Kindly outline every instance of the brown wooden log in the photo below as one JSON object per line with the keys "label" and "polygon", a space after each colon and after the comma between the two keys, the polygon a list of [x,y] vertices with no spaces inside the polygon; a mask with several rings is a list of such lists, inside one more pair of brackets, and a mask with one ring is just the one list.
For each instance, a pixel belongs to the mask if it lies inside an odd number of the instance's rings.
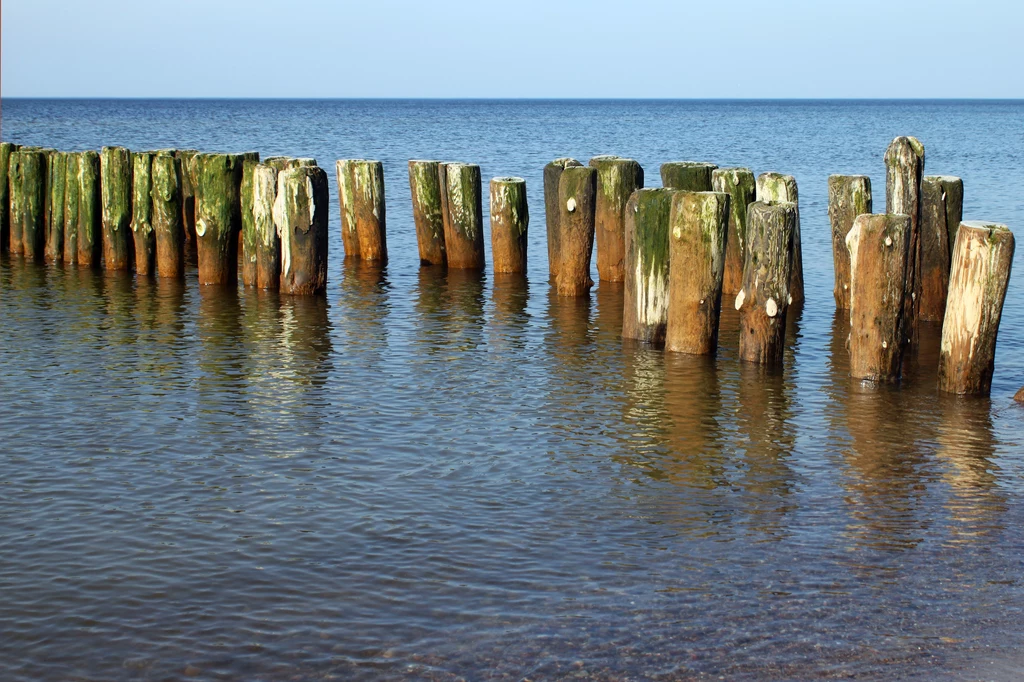
{"label": "brown wooden log", "polygon": [[666,162],[661,165],[660,172],[663,187],[694,192],[707,192],[712,191],[712,173],[719,167],[715,164],[706,162],[694,162],[682,161],[680,162]]}
{"label": "brown wooden log", "polygon": [[358,255],[362,260],[383,263],[387,262],[386,220],[383,166],[380,161],[357,159],[348,159],[337,161],[337,173],[342,214],[342,233],[346,257]]}
{"label": "brown wooden log", "polygon": [[[337,160],[336,165],[336,174],[338,189],[342,238],[345,258],[360,258],[359,241],[357,226],[355,190],[351,162],[347,160]],[[279,167],[279,171],[284,169]]]}
{"label": "brown wooden log", "polygon": [[190,161],[196,166],[196,232],[198,244],[199,285],[233,285],[237,284],[238,260],[237,251],[239,230],[241,225],[241,203],[240,194],[244,157],[239,154],[198,154]]}
{"label": "brown wooden log", "polygon": [[324,170],[315,166],[301,166],[283,170],[278,175],[278,184],[274,207],[274,220],[281,242],[281,264],[280,291],[285,294],[322,294],[326,289],[328,257],[328,212],[329,200],[328,177]]}
{"label": "brown wooden log", "polygon": [[787,309],[790,304],[789,286],[792,260],[792,244],[797,216],[796,205],[791,203],[767,204],[756,202],[747,207],[743,285],[735,300],[735,306],[740,314],[740,334],[739,355],[741,360],[773,367],[781,366],[783,361]]}
{"label": "brown wooden log", "polygon": [[756,193],[757,201],[770,204],[784,202],[797,204],[797,219],[793,239],[793,254],[789,288],[791,305],[801,305],[805,300],[804,285],[798,188],[794,176],[771,172],[765,172],[757,177]]}
{"label": "brown wooden log", "polygon": [[11,213],[8,174],[11,153],[20,149],[19,145],[3,141],[0,145],[0,252],[6,252],[10,250],[11,240],[10,230],[11,220]]}
{"label": "brown wooden log", "polygon": [[697,355],[714,355],[717,350],[726,244],[728,229],[730,196],[723,193],[678,191],[673,198],[669,222],[669,278],[665,350]]}
{"label": "brown wooden log", "polygon": [[49,262],[62,262],[64,258],[65,201],[68,153],[54,151],[50,154],[48,160],[48,191],[45,260]]}
{"label": "brown wooden log", "polygon": [[78,256],[76,261],[82,266],[97,268],[101,265],[102,251],[102,217],[100,156],[97,152],[90,150],[80,153],[79,158],[78,226],[77,233]]}
{"label": "brown wooden log", "polygon": [[131,225],[136,273],[141,276],[150,276],[156,272],[156,260],[157,240],[153,224],[152,171],[154,152],[137,152],[132,154],[133,171],[132,176],[133,187],[132,198],[132,218]]}
{"label": "brown wooden log", "polygon": [[910,218],[904,215],[878,215],[862,214],[857,216],[846,238],[847,249],[850,254],[850,373],[853,378],[877,382],[895,382],[900,380],[905,346],[903,326],[905,280],[908,274]]}
{"label": "brown wooden log", "polygon": [[614,156],[596,156],[588,164],[597,171],[597,188],[595,218],[595,228],[598,273],[600,281],[623,282],[625,277],[625,206],[634,191],[644,187],[644,172],[638,161]]}
{"label": "brown wooden log", "polygon": [[[279,169],[271,158],[268,162],[257,165],[253,172],[253,208],[254,226],[257,238],[256,247],[256,288],[274,290],[279,288],[280,276],[281,246],[273,211],[277,195]],[[280,169],[284,170],[301,166],[297,164],[282,164]]]}
{"label": "brown wooden log", "polygon": [[476,164],[446,163],[439,167],[439,181],[444,183],[446,190],[443,199],[446,256],[449,269],[462,269],[480,271],[485,270],[485,251],[484,246],[480,167]]}
{"label": "brown wooden log", "polygon": [[444,237],[444,220],[439,168],[441,162],[430,160],[410,160],[408,164],[409,180],[420,261],[421,265],[446,265],[447,261]]}
{"label": "brown wooden log", "polygon": [[837,310],[850,310],[850,255],[846,242],[846,238],[857,216],[872,213],[872,198],[870,177],[861,175],[848,176],[842,175],[830,175],[828,182],[829,204],[828,210],[831,226],[834,269],[834,297]]}
{"label": "brown wooden log", "polygon": [[921,244],[920,235],[921,203],[920,199],[925,157],[924,146],[914,137],[897,137],[890,144],[884,156],[886,168],[886,213],[908,215],[911,219],[911,230],[908,236],[908,269],[904,303],[903,324],[905,342],[912,345],[917,343],[918,333],[919,305],[921,285]]}
{"label": "brown wooden log", "polygon": [[933,176],[925,176],[922,180],[920,200],[921,204],[920,240],[921,259],[919,319],[923,321],[942,321],[945,309],[951,258],[949,247],[949,231],[947,227],[947,213],[944,186]]}
{"label": "brown wooden log", "polygon": [[514,273],[525,274],[527,270],[527,238],[529,222],[529,215],[525,180],[517,177],[501,177],[490,180],[490,219],[493,268],[495,273]]}
{"label": "brown wooden log", "polygon": [[1015,394],[1014,399],[1018,404],[1024,404],[1024,386]]}
{"label": "brown wooden log", "polygon": [[961,395],[988,395],[991,387],[998,330],[1012,265],[1015,243],[1013,234],[1005,225],[974,221],[963,221],[958,229],[951,266],[947,304],[943,324],[938,376],[938,390]]}
{"label": "brown wooden log", "polygon": [[250,151],[242,154],[243,164],[240,188],[241,226],[238,236],[238,246],[239,268],[244,286],[254,286],[255,270],[252,250],[247,251],[245,244],[247,235],[251,238],[252,232],[252,173],[254,168],[260,161],[260,152]]}
{"label": "brown wooden log", "polygon": [[11,154],[9,165],[9,175],[11,214],[11,254],[23,254],[27,260],[42,262],[44,257],[46,229],[46,220],[48,151],[23,148]]}
{"label": "brown wooden log", "polygon": [[723,284],[723,294],[737,294],[743,287],[743,276],[746,248],[747,210],[748,205],[756,200],[756,182],[753,174],[748,168],[720,168],[712,172],[712,183],[714,191],[730,194],[730,216],[729,235],[727,240],[725,268]]}
{"label": "brown wooden log", "polygon": [[156,271],[160,278],[180,279],[184,278],[185,256],[185,231],[183,223],[182,198],[182,180],[181,159],[171,152],[158,154],[152,158],[151,169],[152,225],[155,238]]}
{"label": "brown wooden log", "polygon": [[586,296],[594,283],[589,274],[595,237],[596,185],[597,170],[589,167],[567,165],[560,174],[558,195],[560,212],[557,228],[559,232],[557,237],[559,261],[557,268],[556,285],[557,295],[571,297]]}
{"label": "brown wooden log", "polygon": [[623,338],[636,340],[660,347],[664,346],[668,319],[670,264],[670,247],[669,228],[673,199],[677,191],[669,188],[648,188],[638,190],[631,196],[626,208],[626,277],[625,281],[622,332]]}
{"label": "brown wooden log", "polygon": [[559,222],[561,211],[559,196],[560,177],[566,167],[578,167],[582,165],[578,160],[566,157],[556,159],[546,165],[543,172],[549,271],[550,280],[557,281],[558,268],[561,259],[559,238],[561,233]]}
{"label": "brown wooden log", "polygon": [[945,175],[926,176],[932,181],[939,184],[943,188],[946,213],[946,221],[948,236],[948,252],[952,255],[957,232],[963,218],[964,187],[962,179],[958,177]]}
{"label": "brown wooden log", "polygon": [[131,152],[123,147],[104,147],[100,154],[102,210],[102,230],[104,269],[115,271],[125,271],[131,268],[134,250],[131,231],[132,211],[133,169]]}
{"label": "brown wooden log", "polygon": [[181,167],[181,186],[182,224],[185,236],[185,252],[186,264],[195,266],[198,262],[197,239],[195,228],[196,215],[195,210],[195,189],[197,168],[193,160],[199,152],[193,149],[175,151],[175,156],[179,159]]}
{"label": "brown wooden log", "polygon": [[63,215],[64,219],[64,234],[63,257],[65,264],[78,264],[78,234],[80,191],[80,153],[70,152],[66,154],[65,165],[65,186]]}

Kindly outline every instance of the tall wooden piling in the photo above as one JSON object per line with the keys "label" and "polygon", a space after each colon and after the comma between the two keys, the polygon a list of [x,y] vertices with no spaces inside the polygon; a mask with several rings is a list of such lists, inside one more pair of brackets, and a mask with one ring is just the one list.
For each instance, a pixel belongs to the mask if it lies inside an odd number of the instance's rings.
{"label": "tall wooden piling", "polygon": [[54,152],[49,155],[48,162],[48,199],[47,204],[45,258],[47,262],[62,262],[64,258],[65,201],[68,154],[63,152]]}
{"label": "tall wooden piling", "polygon": [[321,294],[326,288],[328,253],[328,207],[329,201],[328,178],[324,170],[315,166],[302,166],[283,170],[279,173],[277,194],[274,207],[274,219],[281,241],[281,266],[280,291],[286,294]]}
{"label": "tall wooden piling", "polygon": [[557,237],[559,261],[556,279],[556,291],[559,296],[577,297],[587,295],[594,282],[589,275],[595,237],[597,174],[595,168],[567,165],[559,177],[559,215],[557,228],[559,233]]}
{"label": "tall wooden piling", "polygon": [[583,166],[580,162],[575,159],[566,157],[556,159],[546,165],[543,172],[548,255],[549,267],[549,278],[553,281],[557,281],[558,268],[561,261],[560,244],[559,239],[561,232],[559,224],[561,213],[561,205],[559,199],[560,178],[565,168]]}
{"label": "tall wooden piling", "polygon": [[941,391],[962,395],[988,395],[991,387],[998,330],[1015,248],[1014,235],[1005,225],[964,220],[958,229],[952,260],[947,304],[943,323],[937,385]]}
{"label": "tall wooden piling", "polygon": [[925,176],[922,181],[920,198],[921,204],[920,238],[921,260],[919,319],[923,321],[941,321],[944,315],[951,257],[949,246],[945,193],[941,183],[933,180],[932,176]]}
{"label": "tall wooden piling", "polygon": [[600,281],[623,282],[625,277],[625,206],[634,191],[644,187],[644,172],[638,161],[614,156],[596,156],[588,164],[597,171],[597,187],[595,217],[595,230],[597,253],[597,268]]}
{"label": "tall wooden piling", "polygon": [[661,165],[660,172],[663,187],[694,192],[712,192],[712,174],[719,167],[715,164],[706,162],[682,162],[666,162]]}
{"label": "tall wooden piling", "polygon": [[913,344],[917,342],[921,275],[921,244],[920,235],[921,203],[920,199],[925,157],[924,147],[915,137],[896,137],[887,149],[884,158],[886,169],[886,213],[908,215],[912,221],[908,240],[908,266],[904,300],[903,327],[906,343]]}
{"label": "tall wooden piling", "polygon": [[11,208],[9,188],[8,173],[11,153],[20,149],[19,145],[3,141],[0,145],[0,252],[6,252],[10,249],[11,241],[10,229],[11,223]]}
{"label": "tall wooden piling", "polygon": [[495,273],[527,273],[527,238],[529,222],[529,215],[525,180],[517,177],[498,177],[490,180],[490,217],[493,269]]}
{"label": "tall wooden piling", "polygon": [[624,293],[622,336],[661,347],[665,342],[668,318],[670,266],[670,217],[676,190],[665,188],[638,189],[631,197],[626,208],[626,275]]}
{"label": "tall wooden piling", "polygon": [[730,197],[723,193],[680,191],[673,196],[669,222],[669,278],[665,348],[669,351],[698,355],[712,355],[717,351]]}
{"label": "tall wooden piling", "polygon": [[64,220],[64,230],[63,259],[66,264],[78,264],[78,234],[80,191],[80,153],[70,152],[65,155],[65,184],[63,216]]}
{"label": "tall wooden piling", "polygon": [[237,281],[237,256],[238,236],[241,226],[241,208],[240,191],[244,157],[238,154],[198,154],[192,160],[196,167],[196,231],[198,246],[199,281],[201,285],[234,285]]}
{"label": "tall wooden piling", "polygon": [[135,270],[139,276],[150,276],[156,272],[156,237],[153,225],[152,170],[154,156],[154,152],[134,152],[132,156],[132,217],[131,226],[134,249]]}
{"label": "tall wooden piling", "polygon": [[945,175],[935,175],[933,176],[924,176],[922,182],[926,181],[939,185],[942,189],[946,212],[946,219],[948,250],[951,258],[957,233],[963,218],[964,185],[962,179],[958,177]]}
{"label": "tall wooden piling", "polygon": [[784,202],[792,203],[797,205],[797,216],[795,228],[793,235],[793,251],[789,290],[791,304],[802,305],[805,296],[802,257],[801,232],[798,189],[795,176],[772,172],[767,172],[757,176],[756,193],[757,201],[770,204]]}
{"label": "tall wooden piling", "polygon": [[410,160],[408,164],[409,180],[420,261],[421,265],[443,265],[447,263],[444,235],[444,222],[439,167],[441,162],[430,160]]}
{"label": "tall wooden piling", "polygon": [[336,162],[342,217],[342,234],[346,257],[357,256],[365,261],[383,263],[387,262],[386,222],[383,166],[380,161],[357,159],[347,159]]}
{"label": "tall wooden piling", "polygon": [[183,223],[182,198],[182,181],[181,160],[174,153],[159,153],[151,160],[152,229],[155,237],[156,271],[161,278],[180,279],[184,277],[185,255],[185,232]]}
{"label": "tall wooden piling", "polygon": [[194,157],[200,152],[193,149],[175,150],[175,157],[179,160],[181,171],[181,190],[182,222],[185,238],[185,254],[186,264],[197,265],[198,261],[196,228],[195,195],[196,174],[197,168],[193,162]]}
{"label": "tall wooden piling", "polygon": [[257,154],[257,158],[247,157],[243,158],[242,179],[240,189],[241,213],[241,242],[242,282],[244,286],[257,286],[257,253],[258,237],[255,225],[254,210],[254,174],[255,168],[260,162]]}
{"label": "tall wooden piling", "polygon": [[831,226],[834,269],[834,288],[833,292],[837,310],[850,310],[850,253],[845,241],[857,216],[872,213],[872,198],[870,177],[861,175],[831,175],[828,180],[828,210]]}
{"label": "tall wooden piling", "polygon": [[133,169],[131,152],[123,147],[104,147],[101,151],[100,160],[101,168],[102,232],[104,267],[108,270],[122,271],[130,269],[133,256],[133,249],[131,228],[132,214]]}
{"label": "tall wooden piling", "polygon": [[781,366],[783,362],[786,316],[790,301],[789,287],[792,263],[792,243],[797,217],[797,206],[792,203],[767,204],[757,201],[750,205],[747,212],[745,257],[742,287],[735,300],[735,306],[740,314],[740,334],[739,355],[742,360],[774,367]]}
{"label": "tall wooden piling", "polygon": [[908,275],[911,220],[909,216],[860,214],[856,217],[846,237],[847,250],[850,254],[850,287],[848,291],[851,329],[849,343],[851,376],[857,379],[879,382],[895,382],[900,379],[905,345],[903,329],[905,280]]}
{"label": "tall wooden piling", "polygon": [[747,222],[747,206],[756,200],[756,182],[753,174],[748,168],[720,168],[712,172],[713,191],[730,194],[730,213],[729,234],[727,239],[725,267],[723,283],[723,294],[737,294],[743,287],[743,273],[747,244],[746,240]]}
{"label": "tall wooden piling", "polygon": [[78,176],[79,184],[78,198],[77,261],[79,265],[89,267],[99,267],[101,263],[102,247],[101,165],[99,153],[90,150],[80,153],[79,158]]}
{"label": "tall wooden piling", "polygon": [[447,264],[450,269],[460,269],[483,271],[485,267],[480,167],[476,164],[446,163],[439,166],[439,181],[445,190],[442,196]]}
{"label": "tall wooden piling", "polygon": [[[253,171],[253,210],[254,228],[256,235],[256,272],[255,287],[262,289],[278,289],[280,282],[280,271],[281,249],[280,240],[274,220],[274,206],[277,195],[279,169],[269,158],[266,163],[257,165]],[[282,169],[287,169],[288,164],[283,164]]]}
{"label": "tall wooden piling", "polygon": [[[11,212],[11,252],[23,254],[27,260],[42,261],[44,256],[46,229],[47,177],[47,151],[26,150],[24,148],[11,154],[9,173]],[[15,243],[16,237],[20,243]]]}

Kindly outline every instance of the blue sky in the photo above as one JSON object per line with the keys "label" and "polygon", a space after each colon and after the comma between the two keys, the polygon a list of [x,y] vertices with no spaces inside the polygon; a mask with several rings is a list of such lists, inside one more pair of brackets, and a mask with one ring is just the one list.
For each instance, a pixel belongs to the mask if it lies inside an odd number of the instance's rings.
{"label": "blue sky", "polygon": [[847,0],[843,2],[800,0],[609,1],[553,0],[414,2],[399,0],[180,0],[174,3],[142,0],[7,0],[2,7],[2,89],[4,96],[113,97],[440,97],[869,98],[1024,97],[1024,4],[1018,0]]}

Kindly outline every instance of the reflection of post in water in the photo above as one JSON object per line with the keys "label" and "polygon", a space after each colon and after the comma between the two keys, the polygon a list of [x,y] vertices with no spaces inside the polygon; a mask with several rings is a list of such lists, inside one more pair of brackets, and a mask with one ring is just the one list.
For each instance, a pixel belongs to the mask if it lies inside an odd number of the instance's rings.
{"label": "reflection of post in water", "polygon": [[501,345],[505,341],[517,349],[523,349],[526,345],[525,331],[529,323],[530,316],[526,311],[529,292],[527,279],[520,273],[494,273],[492,283],[492,298],[494,305],[494,318],[490,326],[491,346]]}
{"label": "reflection of post in water", "polygon": [[361,348],[383,345],[388,335],[387,326],[384,322],[390,310],[389,292],[390,288],[386,266],[377,261],[365,261],[358,259],[346,258],[342,264],[341,292],[339,304],[349,322],[341,327],[349,345],[356,344]]}
{"label": "reflection of post in water", "polygon": [[106,317],[106,330],[104,334],[106,342],[112,345],[135,342],[137,333],[135,323],[136,312],[135,307],[134,278],[131,272],[122,270],[106,270],[101,273],[104,306]]}
{"label": "reflection of post in water", "polygon": [[237,418],[245,416],[238,411],[248,404],[246,386],[245,371],[248,360],[244,339],[241,309],[237,287],[233,285],[208,285],[198,287],[199,307],[196,329],[198,341],[195,353],[199,375],[197,382],[201,415],[200,424],[209,425],[210,431],[202,435],[217,435],[232,432],[238,428]]}
{"label": "reflection of post in water", "polygon": [[804,301],[795,302],[788,307],[787,312],[784,348],[784,366],[790,368],[798,368],[796,356],[799,350],[802,333],[802,318],[804,310]]}
{"label": "reflection of post in water", "polygon": [[611,340],[618,343],[621,338],[624,304],[624,282],[601,282],[596,289],[596,297],[597,309],[595,319],[595,324],[599,338]]}
{"label": "reflection of post in water", "polygon": [[721,431],[722,399],[715,359],[710,356],[695,356],[671,352],[664,358],[664,410],[669,432],[671,450],[674,455],[672,466],[666,463],[666,473],[672,480],[695,488],[714,489],[728,484],[725,450]]}
{"label": "reflection of post in water", "polygon": [[[447,283],[446,277],[447,269],[442,265],[421,266],[418,272],[417,293],[414,306],[418,318],[414,326],[413,338],[415,342],[425,344],[428,355],[442,352],[447,342],[450,313],[445,302]],[[346,265],[350,262],[346,260]]]}
{"label": "reflection of post in water", "polygon": [[[326,384],[331,365],[332,344],[328,302],[324,296],[310,296],[294,297],[286,296],[280,298],[279,375],[287,384],[295,388],[295,396],[303,406],[318,403],[316,390],[322,389]],[[289,393],[282,383],[277,386],[277,396],[280,404],[288,403]]]}
{"label": "reflection of post in water", "polygon": [[467,268],[450,268],[447,273],[447,305],[450,311],[449,340],[448,350],[471,350],[483,345],[484,315],[484,272]]}
{"label": "reflection of post in water", "polygon": [[577,373],[593,362],[593,357],[586,352],[585,347],[594,343],[590,331],[591,297],[569,297],[559,296],[553,286],[548,293],[548,317],[550,324],[550,331],[548,335],[548,346],[552,348],[558,366],[563,369],[570,369],[569,374]]}
{"label": "reflection of post in water", "polygon": [[185,301],[187,292],[187,285],[182,279],[152,278],[143,277],[136,280],[134,305],[139,326],[149,341],[140,349],[159,348],[155,351],[147,351],[138,368],[160,377],[166,377],[169,384],[174,384],[188,374],[184,367],[192,350],[185,337],[187,313]]}

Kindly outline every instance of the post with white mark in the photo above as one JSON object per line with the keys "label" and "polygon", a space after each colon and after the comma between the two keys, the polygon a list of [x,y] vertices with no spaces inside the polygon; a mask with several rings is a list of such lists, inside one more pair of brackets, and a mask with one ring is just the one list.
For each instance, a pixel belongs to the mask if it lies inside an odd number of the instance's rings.
{"label": "post with white mark", "polygon": [[485,253],[483,235],[481,172],[479,165],[462,163],[444,163],[439,166],[439,184],[442,189],[442,213],[444,221],[445,244],[447,263],[450,269],[481,271],[485,270]]}
{"label": "post with white mark", "polygon": [[575,297],[587,295],[594,282],[589,275],[595,237],[596,185],[597,173],[594,168],[579,166],[567,166],[560,175],[558,192],[560,213],[558,224],[559,261],[556,282],[557,295]]}
{"label": "post with white mark", "polygon": [[132,155],[133,167],[132,221],[131,226],[134,245],[135,268],[138,275],[147,276],[153,274],[156,269],[156,237],[153,226],[152,175],[153,161],[155,154],[150,152],[137,152]]}
{"label": "post with white mark", "polygon": [[918,333],[917,323],[920,297],[921,271],[921,251],[920,232],[921,210],[921,186],[925,161],[924,147],[915,137],[896,137],[887,149],[884,158],[886,169],[886,213],[907,215],[912,220],[908,237],[908,268],[904,299],[903,326],[905,342],[912,345],[917,343]]}
{"label": "post with white mark", "polygon": [[797,216],[796,204],[790,203],[768,204],[757,202],[750,205],[747,212],[746,253],[741,291],[736,295],[735,306],[740,314],[740,333],[739,354],[741,360],[773,367],[782,366],[783,359],[787,309],[790,303],[789,287],[792,262],[792,246]]}
{"label": "post with white mark", "polygon": [[834,272],[834,297],[837,310],[850,310],[850,253],[845,240],[858,216],[872,213],[872,198],[870,177],[861,175],[831,175],[828,180],[828,212],[831,225]]}
{"label": "post with white mark", "polygon": [[326,289],[328,254],[328,210],[329,196],[327,175],[321,168],[314,166],[303,166],[282,170],[278,176],[277,194],[274,205],[274,221],[281,240],[281,266],[280,289],[283,294],[302,294],[309,295],[322,294]]}
{"label": "post with white mark", "polygon": [[561,213],[561,205],[559,199],[560,178],[566,168],[583,166],[580,162],[575,159],[566,157],[556,159],[546,165],[543,173],[548,255],[550,280],[557,282],[558,269],[561,261],[561,245],[559,240],[561,232],[559,225]]}
{"label": "post with white mark", "polygon": [[595,229],[598,273],[600,281],[623,282],[625,275],[625,259],[624,214],[626,203],[634,191],[644,186],[644,172],[638,161],[614,156],[596,156],[588,164],[597,171],[597,187],[595,217]]}
{"label": "post with white mark", "polygon": [[727,239],[725,268],[723,287],[723,294],[736,294],[742,289],[744,264],[747,250],[747,210],[749,205],[756,200],[756,182],[752,171],[746,168],[721,168],[713,171],[712,176],[713,191],[731,194],[730,211],[729,234]]}
{"label": "post with white mark", "polygon": [[697,192],[707,192],[712,191],[712,173],[718,168],[716,164],[705,162],[666,162],[661,165],[660,172],[663,187],[673,189]]}
{"label": "post with white mark", "polygon": [[963,221],[958,229],[951,266],[948,297],[943,324],[938,374],[938,386],[941,391],[962,395],[987,396],[990,392],[998,330],[1015,248],[1014,236],[1007,226],[995,223]]}
{"label": "post with white mark", "polygon": [[185,254],[185,232],[183,223],[182,200],[182,179],[181,162],[174,152],[157,152],[152,159],[151,166],[152,226],[155,240],[156,274],[161,278],[180,279],[184,277]]}
{"label": "post with white mark", "polygon": [[238,237],[241,227],[241,202],[240,195],[244,158],[242,154],[198,154],[191,160],[196,167],[196,232],[198,247],[199,285],[233,285],[237,283],[238,259],[237,255]]}
{"label": "post with white mark", "polygon": [[757,201],[769,204],[785,202],[797,204],[797,215],[793,238],[793,251],[789,290],[791,304],[802,304],[804,300],[804,282],[802,262],[801,228],[800,221],[798,188],[795,176],[772,172],[767,172],[759,175],[757,179],[756,194]]}
{"label": "post with white mark", "polygon": [[716,354],[720,315],[725,252],[728,227],[730,196],[723,193],[679,191],[673,197],[669,223],[669,285],[665,350],[698,355],[711,355]]}
{"label": "post with white mark", "polygon": [[416,230],[419,255],[421,265],[447,265],[445,244],[443,208],[442,201],[439,170],[440,162],[431,160],[409,160],[408,167],[410,189],[412,198],[413,214]]}
{"label": "post with white mark", "polygon": [[525,179],[516,177],[501,177],[490,180],[490,217],[493,269],[495,273],[513,273],[522,274],[527,272],[527,240],[529,217]]}
{"label": "post with white mark", "polygon": [[857,216],[846,238],[851,263],[850,298],[850,373],[853,378],[877,382],[895,382],[900,380],[905,345],[902,327],[903,323],[905,280],[908,275],[910,218],[904,215],[864,215]]}
{"label": "post with white mark", "polygon": [[626,210],[626,260],[627,276],[625,281],[622,334],[624,338],[637,340],[658,347],[664,346],[667,331],[669,299],[670,257],[669,225],[675,190],[664,188],[638,189],[631,197]]}
{"label": "post with white mark", "polygon": [[952,251],[957,231],[962,219],[963,185],[959,178],[948,176],[925,176],[922,181],[921,194],[921,265],[920,320],[942,322],[946,303]]}
{"label": "post with white mark", "polygon": [[[277,195],[279,168],[269,158],[266,162],[256,165],[253,171],[252,186],[253,208],[253,226],[255,242],[255,278],[253,286],[262,289],[278,289],[280,282],[280,263],[281,253],[280,240],[274,220],[274,206]],[[287,164],[280,167],[285,170]]]}
{"label": "post with white mark", "polygon": [[338,160],[336,166],[342,217],[342,234],[346,257],[356,257],[362,260],[384,264],[388,260],[386,232],[385,196],[383,166],[380,161],[359,159]]}

